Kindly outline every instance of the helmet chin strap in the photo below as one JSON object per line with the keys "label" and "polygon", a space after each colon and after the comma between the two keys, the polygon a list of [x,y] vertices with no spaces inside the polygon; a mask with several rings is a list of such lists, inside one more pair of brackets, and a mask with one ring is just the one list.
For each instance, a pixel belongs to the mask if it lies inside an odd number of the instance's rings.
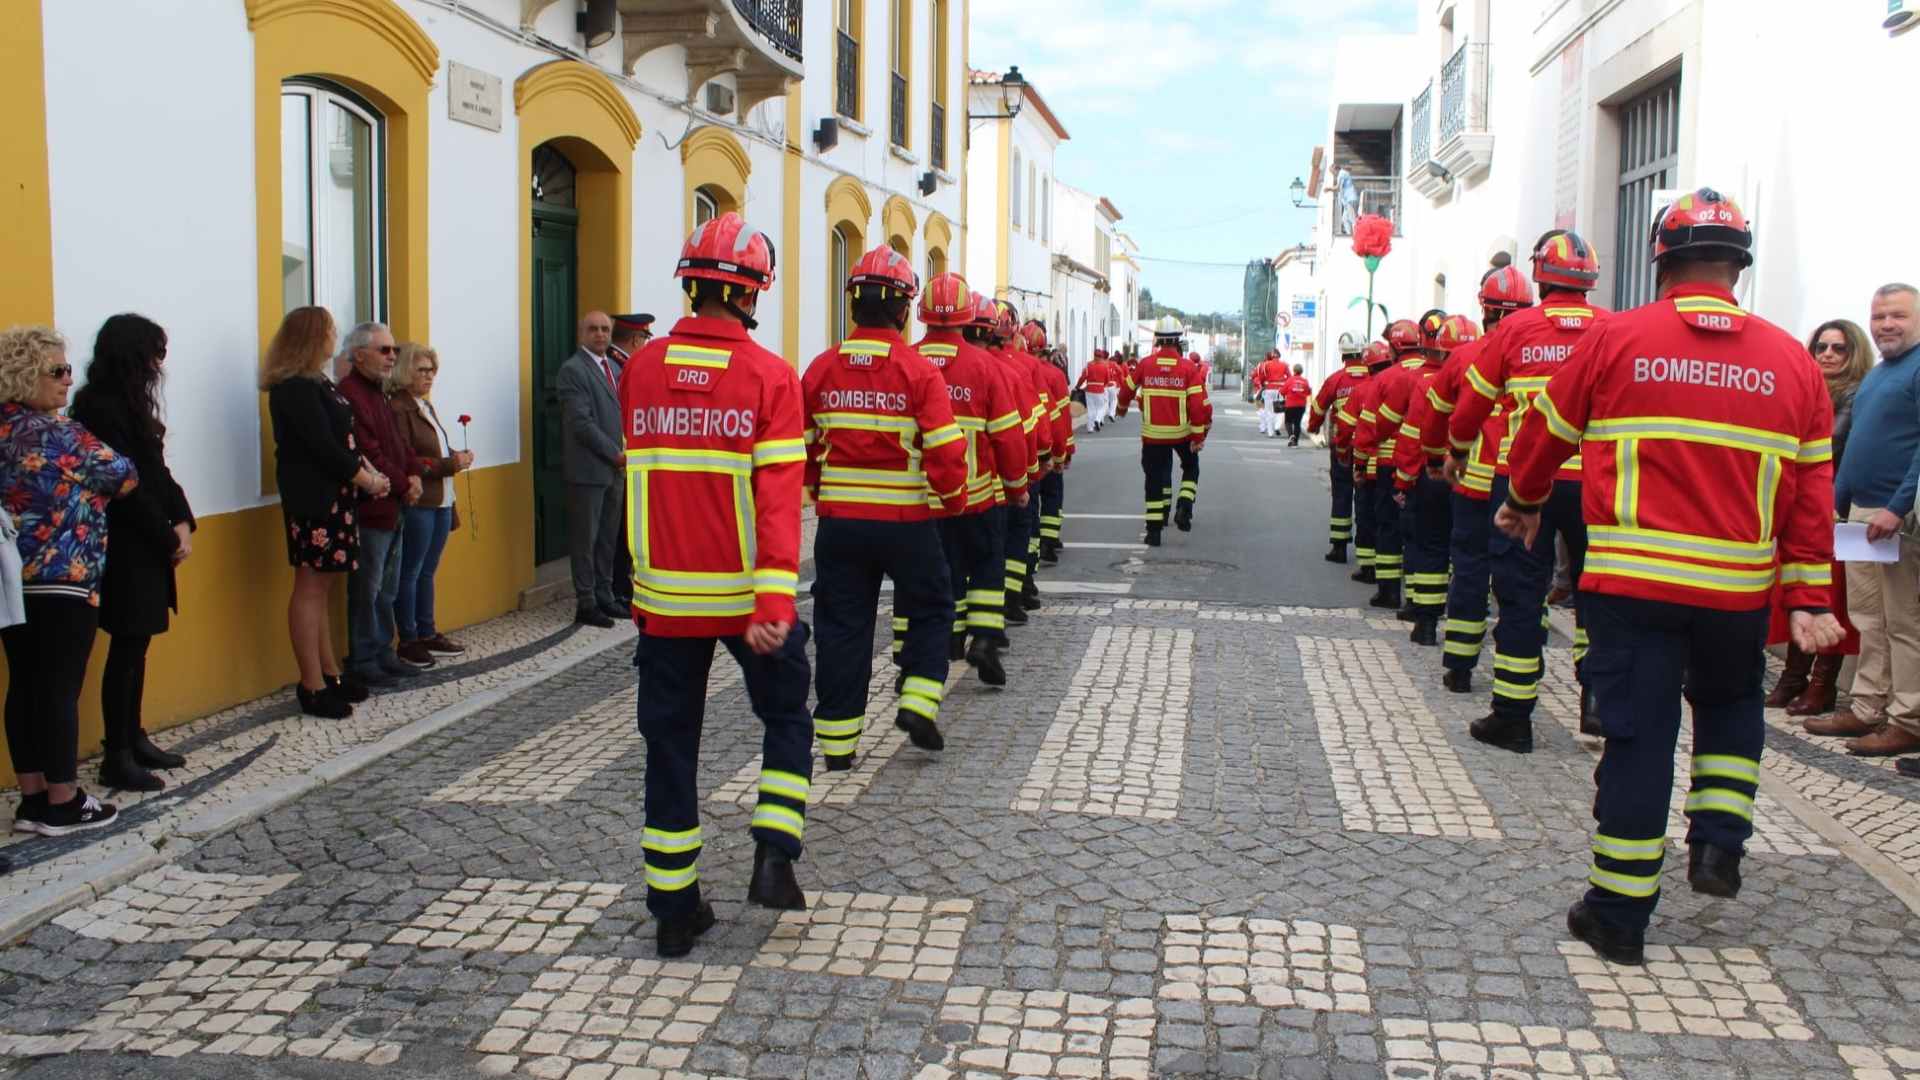
{"label": "helmet chin strap", "polygon": [[[734,287],[731,283],[723,287],[721,302],[723,306],[733,315],[750,331],[756,329],[759,324],[752,314],[744,310],[733,301]],[[748,295],[749,291],[743,288],[741,291],[742,295]]]}

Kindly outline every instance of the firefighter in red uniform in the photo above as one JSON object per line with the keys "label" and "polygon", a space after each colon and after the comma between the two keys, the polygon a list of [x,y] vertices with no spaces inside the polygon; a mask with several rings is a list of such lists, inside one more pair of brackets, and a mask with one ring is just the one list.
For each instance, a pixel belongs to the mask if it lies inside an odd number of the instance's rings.
{"label": "firefighter in red uniform", "polygon": [[[1051,465],[1053,453],[1052,425],[1046,421],[1042,385],[1033,363],[1015,347],[1019,324],[1017,313],[1009,302],[995,299],[994,354],[1022,407],[1022,427],[1029,446],[1029,492],[1035,492]],[[1004,542],[1005,590],[1005,619],[1010,626],[1022,626],[1028,622],[1027,610],[1038,609],[1037,589],[1028,578],[1028,551],[1038,538],[1038,499],[1030,499],[1026,507],[1007,507]]]}
{"label": "firefighter in red uniform", "polygon": [[[1328,420],[1332,420],[1327,439],[1332,502],[1329,519],[1330,548],[1324,560],[1344,565],[1348,546],[1354,539],[1354,473],[1350,447],[1350,427],[1339,418],[1349,396],[1367,377],[1368,371],[1361,359],[1364,349],[1359,339],[1350,333],[1342,333],[1339,344],[1343,367],[1324,380],[1312,403],[1307,431],[1316,435]],[[1361,568],[1371,570],[1371,556],[1369,552]]]}
{"label": "firefighter in red uniform", "polygon": [[1592,645],[1586,667],[1606,745],[1598,767],[1589,891],[1568,913],[1568,930],[1614,963],[1642,964],[1645,930],[1658,900],[1682,698],[1691,708],[1694,738],[1688,814],[1689,886],[1710,897],[1737,896],[1744,843],[1749,838],[1765,733],[1762,686],[1772,591],[1778,581],[1795,643],[1810,652],[1841,641],[1842,628],[1829,611],[1833,524],[1831,414],[1820,374],[1795,338],[1737,306],[1732,288],[1751,259],[1752,236],[1738,207],[1709,188],[1677,200],[1653,225],[1652,245],[1661,299],[1605,321],[1578,341],[1574,355],[1532,403],[1509,452],[1510,490],[1495,524],[1525,544],[1533,540],[1562,462],[1584,450],[1583,510],[1592,542],[1583,575]]}
{"label": "firefighter in red uniform", "polygon": [[1406,546],[1406,589],[1414,625],[1409,641],[1417,645],[1437,647],[1440,643],[1438,626],[1445,611],[1449,584],[1448,551],[1453,526],[1451,494],[1437,467],[1445,452],[1441,445],[1424,443],[1422,435],[1435,412],[1431,390],[1442,368],[1455,350],[1480,339],[1480,327],[1467,317],[1448,316],[1435,337],[1432,350],[1439,363],[1431,363],[1416,372],[1409,388],[1409,406],[1395,447],[1394,484],[1399,495]]}
{"label": "firefighter in red uniform", "polygon": [[[1160,547],[1170,511],[1176,528],[1190,532],[1199,473],[1199,455],[1211,420],[1211,407],[1200,371],[1192,362],[1179,356],[1184,330],[1177,318],[1164,315],[1155,326],[1156,351],[1140,363],[1138,374],[1123,382],[1118,412],[1123,417],[1136,397],[1141,401],[1142,466],[1145,479],[1145,544]],[[1172,465],[1175,455],[1180,459],[1182,481],[1177,504],[1173,498]]]}
{"label": "firefighter in red uniform", "polygon": [[1090,362],[1083,370],[1074,388],[1083,391],[1087,411],[1086,430],[1091,433],[1100,431],[1108,416],[1108,389],[1116,384],[1114,368],[1106,350],[1096,349]]}
{"label": "firefighter in red uniform", "polygon": [[[1487,629],[1491,580],[1489,545],[1492,512],[1488,505],[1499,449],[1505,435],[1505,416],[1495,407],[1466,455],[1463,467],[1451,478],[1452,530],[1449,542],[1450,573],[1443,652],[1443,685],[1452,692],[1469,693]],[[1429,473],[1446,460],[1449,446],[1448,425],[1464,387],[1466,370],[1477,360],[1488,339],[1484,336],[1454,349],[1429,388],[1428,401],[1431,408],[1418,425]],[[1507,266],[1488,271],[1481,284],[1480,297],[1485,329],[1489,335],[1507,314],[1532,305],[1532,288],[1518,268]]]}
{"label": "firefighter in red uniform", "polygon": [[[1507,419],[1505,444],[1501,447],[1491,499],[1495,507],[1506,500],[1508,447],[1534,396],[1557,373],[1583,336],[1602,323],[1610,313],[1587,302],[1585,293],[1598,283],[1599,264],[1590,246],[1573,231],[1552,230],[1542,236],[1533,253],[1534,280],[1542,290],[1541,304],[1504,319],[1465,375],[1466,384],[1449,423],[1453,473],[1464,470],[1465,456],[1496,406]],[[1543,516],[1546,525],[1533,546],[1520,548],[1500,533],[1490,536],[1491,582],[1500,609],[1494,627],[1494,676],[1491,711],[1469,729],[1477,740],[1522,754],[1532,751],[1532,723],[1546,637],[1545,600],[1551,585],[1556,556],[1555,535],[1565,538],[1575,582],[1579,579],[1588,539],[1580,511],[1582,476],[1577,458],[1564,465]],[[1574,658],[1577,677],[1582,670],[1587,641],[1580,599],[1576,589]],[[1581,694],[1582,733],[1594,734],[1586,696]]]}
{"label": "firefighter in red uniform", "polygon": [[1278,350],[1269,350],[1264,360],[1253,369],[1250,380],[1259,412],[1259,428],[1262,435],[1269,438],[1277,437],[1280,423],[1284,386],[1291,376],[1291,371],[1280,361]]}
{"label": "firefighter in red uniform", "polygon": [[1002,504],[1010,498],[1017,509],[1028,502],[1026,445],[1017,402],[995,359],[965,337],[963,329],[974,322],[978,299],[959,274],[947,272],[929,281],[922,296],[918,318],[929,330],[915,349],[942,373],[958,426],[966,433],[969,469],[965,509],[959,514],[938,519],[957,614],[948,652],[949,661],[965,659],[987,685],[1004,686],[1007,678],[998,651],[1005,646]]}
{"label": "firefighter in red uniform", "polygon": [[941,750],[945,744],[936,722],[944,692],[954,608],[947,562],[930,503],[947,513],[959,513],[967,504],[967,437],[956,421],[940,372],[901,339],[919,281],[905,258],[884,245],[862,257],[846,285],[855,328],[844,342],[813,359],[801,383],[808,439],[807,484],[815,495],[820,520],[815,545],[816,697],[814,728],[829,770],[850,770],[864,728],[872,663],[871,648],[882,577],[892,579],[895,616],[907,620],[896,725],[921,749]]}
{"label": "firefighter in red uniform", "polygon": [[1312,385],[1304,374],[1304,366],[1296,362],[1290,375],[1281,385],[1282,401],[1285,412],[1285,425],[1289,438],[1289,447],[1297,447],[1303,434],[1302,421],[1313,390]]}
{"label": "firefighter in red uniform", "polygon": [[812,766],[806,699],[810,680],[805,645],[809,630],[795,613],[805,446],[799,383],[787,361],[750,339],[757,299],[774,277],[774,244],[730,212],[700,226],[686,243],[677,270],[694,313],[631,356],[620,381],[633,570],[633,608],[641,633],[636,653],[638,729],[646,743],[645,824],[641,839],[649,911],[655,919],[659,955],[683,957],[716,919],[700,891],[697,862],[702,846],[697,778],[700,733],[715,642],[722,642],[741,668],[753,711],[764,726],[758,802],[749,826],[757,847],[748,900],[763,907],[798,910],[806,905],[791,864],[801,856]]}
{"label": "firefighter in red uniform", "polygon": [[1389,388],[1398,389],[1404,380],[1396,372],[1425,366],[1427,360],[1417,324],[1405,319],[1391,323],[1385,332],[1391,357],[1349,401],[1349,411],[1356,410],[1354,441],[1357,491],[1364,480],[1371,517],[1374,580],[1378,586],[1369,606],[1397,611],[1401,606],[1404,565],[1404,542],[1392,478],[1392,455],[1405,414],[1386,399]]}
{"label": "firefighter in red uniform", "polygon": [[1021,556],[1023,567],[1020,603],[1024,610],[1033,611],[1042,607],[1037,584],[1037,569],[1043,534],[1042,510],[1044,502],[1042,493],[1063,464],[1063,448],[1057,436],[1052,389],[1048,375],[1049,365],[1036,354],[1045,352],[1045,329],[1035,320],[1018,325],[1010,340],[1011,353],[1016,362],[1023,366],[1036,395],[1037,409],[1035,420],[1043,445],[1047,447],[1046,467],[1034,483],[1033,496],[1026,509],[1026,547]]}
{"label": "firefighter in red uniform", "polygon": [[1040,483],[1036,493],[1039,499],[1037,511],[1038,535],[1030,545],[1027,569],[1029,592],[1036,597],[1038,592],[1034,577],[1038,562],[1056,563],[1063,546],[1061,539],[1064,499],[1064,473],[1069,467],[1075,447],[1075,435],[1065,370],[1048,354],[1044,327],[1038,320],[1030,320],[1023,329],[1022,336],[1026,354],[1033,359],[1044,397],[1045,421],[1049,427],[1053,448],[1050,470]]}

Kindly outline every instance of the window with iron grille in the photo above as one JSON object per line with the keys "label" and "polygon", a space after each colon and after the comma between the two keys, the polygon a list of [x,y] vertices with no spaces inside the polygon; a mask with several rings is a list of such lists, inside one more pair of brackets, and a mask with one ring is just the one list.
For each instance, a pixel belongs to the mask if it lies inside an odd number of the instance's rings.
{"label": "window with iron grille", "polygon": [[890,105],[889,128],[892,144],[904,148],[909,144],[909,91],[912,3],[908,0],[892,0],[890,65]]}
{"label": "window with iron grille", "polygon": [[1618,186],[1614,305],[1619,311],[1647,303],[1655,298],[1656,280],[1650,257],[1649,231],[1657,208],[1652,204],[1656,192],[1672,188],[1677,181],[1681,76],[1677,74],[1656,87],[1618,107],[1621,156]]}
{"label": "window with iron grille", "polygon": [[949,66],[947,54],[948,32],[946,24],[946,5],[944,0],[930,0],[930,18],[932,53],[932,85],[930,117],[930,160],[935,169],[946,169],[946,107]]}
{"label": "window with iron grille", "polygon": [[859,120],[859,61],[860,47],[858,41],[842,30],[837,33],[837,43],[835,73],[836,97],[836,111],[841,115],[853,120]]}

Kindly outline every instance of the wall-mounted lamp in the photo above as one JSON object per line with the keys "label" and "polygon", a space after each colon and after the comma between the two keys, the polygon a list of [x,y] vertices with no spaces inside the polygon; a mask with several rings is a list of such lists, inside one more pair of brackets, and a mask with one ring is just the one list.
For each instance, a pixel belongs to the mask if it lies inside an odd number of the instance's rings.
{"label": "wall-mounted lamp", "polygon": [[824,151],[837,145],[839,138],[839,125],[837,119],[830,117],[821,120],[817,128],[811,136],[818,150]]}
{"label": "wall-mounted lamp", "polygon": [[923,173],[918,182],[918,190],[924,196],[931,196],[938,189],[938,175],[930,170]]}
{"label": "wall-mounted lamp", "polygon": [[1017,116],[1024,102],[1024,93],[1027,83],[1015,64],[1001,78],[998,83],[1000,91],[1002,111],[998,113],[976,114],[968,113],[968,120],[1012,119]]}
{"label": "wall-mounted lamp", "polygon": [[1292,182],[1289,187],[1292,204],[1295,208],[1308,209],[1317,207],[1317,202],[1304,201],[1304,195],[1306,188],[1304,181],[1297,176]]}
{"label": "wall-mounted lamp", "polygon": [[1431,176],[1443,183],[1451,183],[1454,175],[1438,161],[1430,159],[1426,162],[1425,167]]}
{"label": "wall-mounted lamp", "polygon": [[588,49],[596,48],[612,39],[615,29],[617,0],[587,0],[587,9],[575,15],[577,31],[583,36]]}

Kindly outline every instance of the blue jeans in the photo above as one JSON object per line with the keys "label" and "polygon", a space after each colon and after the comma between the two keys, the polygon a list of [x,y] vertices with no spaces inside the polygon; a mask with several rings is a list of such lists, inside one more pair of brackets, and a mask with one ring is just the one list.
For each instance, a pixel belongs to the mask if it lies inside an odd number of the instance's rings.
{"label": "blue jeans", "polygon": [[360,532],[360,555],[358,569],[349,572],[349,665],[363,668],[378,666],[381,658],[394,656],[394,603],[398,582],[401,547],[399,531],[361,526]]}
{"label": "blue jeans", "polygon": [[450,532],[453,513],[452,507],[424,508],[410,507],[403,510],[402,531],[402,551],[394,608],[399,638],[404,641],[432,638],[437,634],[434,613],[434,576]]}

